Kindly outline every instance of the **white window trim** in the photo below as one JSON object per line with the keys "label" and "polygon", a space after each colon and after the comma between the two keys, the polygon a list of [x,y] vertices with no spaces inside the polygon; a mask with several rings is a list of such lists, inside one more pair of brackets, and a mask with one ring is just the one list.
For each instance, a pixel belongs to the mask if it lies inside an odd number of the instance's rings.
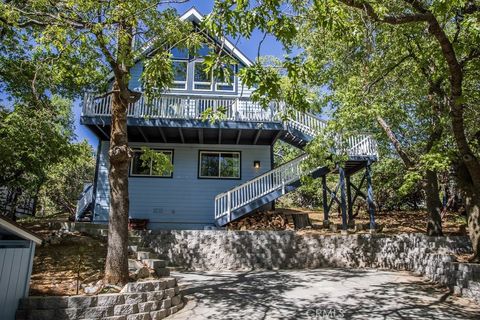
{"label": "white window trim", "polygon": [[[200,151],[200,153],[198,163],[198,177],[204,179],[241,179],[241,167],[242,163],[241,156],[241,152],[237,151],[216,151],[214,150],[210,151],[206,150],[204,151]],[[238,170],[239,175],[235,177],[224,177],[220,176],[221,168],[221,161],[220,163],[221,154],[236,154],[238,155],[239,163],[239,172]],[[202,166],[202,155],[204,154],[218,154],[219,159],[218,168],[219,175],[217,176],[205,176],[201,175],[202,169],[201,164]]]}
{"label": "white window trim", "polygon": [[[130,164],[130,168],[129,172],[131,177],[146,177],[167,178],[173,178],[173,169],[170,174],[171,175],[152,175],[152,161],[150,164],[149,168],[150,174],[137,174],[133,173],[133,165],[134,157],[132,157]],[[168,153],[170,154],[171,164],[173,164],[173,150],[165,149],[152,149],[153,151],[158,152]],[[142,153],[141,149],[133,149],[134,154],[135,153]]]}
{"label": "white window trim", "polygon": [[180,81],[174,80],[173,83],[176,84],[184,84],[184,88],[181,88],[171,87],[170,90],[177,90],[186,91],[188,88],[188,83],[189,73],[188,69],[189,64],[188,60],[177,59],[173,59],[172,62],[173,63],[178,62],[185,63],[186,65],[186,80],[184,81]]}
{"label": "white window trim", "polygon": [[[215,85],[216,86],[215,88],[216,90],[214,91],[223,92],[235,92],[236,90],[236,76],[234,76],[234,80],[231,84],[227,82],[216,82]],[[220,89],[217,87],[220,85],[232,85],[232,90],[228,90]]]}
{"label": "white window trim", "polygon": [[[200,64],[204,62],[204,60],[198,60],[193,62],[193,69],[192,86],[192,90],[195,91],[213,91],[213,73],[211,76],[211,81],[209,82],[201,82],[195,81],[195,76],[196,64],[198,63]],[[206,85],[210,85],[210,89],[197,89],[195,88],[195,84]]]}

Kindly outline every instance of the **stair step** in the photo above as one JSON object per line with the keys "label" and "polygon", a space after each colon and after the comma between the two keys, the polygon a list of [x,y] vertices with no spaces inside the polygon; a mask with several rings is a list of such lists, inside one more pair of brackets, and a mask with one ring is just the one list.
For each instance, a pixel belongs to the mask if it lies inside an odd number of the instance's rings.
{"label": "stair step", "polygon": [[155,270],[155,274],[159,277],[163,277],[170,276],[170,269],[166,268],[156,268]]}
{"label": "stair step", "polygon": [[137,259],[141,261],[143,260],[150,259],[156,259],[158,258],[158,254],[147,251],[137,251]]}
{"label": "stair step", "polygon": [[166,262],[165,260],[157,259],[143,259],[142,262],[150,268],[152,269],[163,268],[166,266]]}
{"label": "stair step", "polygon": [[136,244],[140,244],[143,240],[143,238],[139,236],[129,236],[128,239],[129,244],[135,245]]}
{"label": "stair step", "polygon": [[129,271],[135,271],[143,267],[143,264],[140,262],[134,259],[128,259],[128,267]]}

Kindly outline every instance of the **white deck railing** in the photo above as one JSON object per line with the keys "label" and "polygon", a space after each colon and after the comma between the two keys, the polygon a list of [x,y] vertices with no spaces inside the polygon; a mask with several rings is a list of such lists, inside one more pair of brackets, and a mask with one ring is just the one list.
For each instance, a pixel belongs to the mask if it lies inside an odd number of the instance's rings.
{"label": "white deck railing", "polygon": [[[240,121],[273,121],[277,122],[281,121],[279,117],[280,108],[279,104],[273,103],[266,109],[250,99],[242,97],[214,97],[162,94],[161,96],[152,98],[148,100],[143,96],[136,102],[129,105],[127,117],[142,118],[156,118],[179,119],[201,120],[205,111],[209,109],[213,111],[217,111],[221,109],[225,110],[225,120]],[[85,94],[82,115],[89,116],[110,116],[111,112],[112,94],[99,97],[95,97],[92,93]]]}

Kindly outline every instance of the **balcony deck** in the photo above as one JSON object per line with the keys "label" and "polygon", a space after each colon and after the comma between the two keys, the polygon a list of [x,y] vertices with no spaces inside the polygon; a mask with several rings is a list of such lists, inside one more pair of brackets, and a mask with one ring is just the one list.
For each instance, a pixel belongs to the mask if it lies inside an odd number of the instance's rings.
{"label": "balcony deck", "polygon": [[[143,97],[129,106],[127,120],[129,140],[139,142],[230,144],[256,144],[271,145],[286,128],[279,116],[281,106],[273,103],[267,110],[248,98],[230,97],[210,97],[191,95],[164,94],[148,101]],[[109,139],[111,117],[111,95],[96,97],[91,94],[85,94],[81,118],[81,123],[87,126],[96,134],[103,139]],[[224,110],[224,117],[219,121],[213,122],[203,119],[203,113],[208,110],[215,111]]]}

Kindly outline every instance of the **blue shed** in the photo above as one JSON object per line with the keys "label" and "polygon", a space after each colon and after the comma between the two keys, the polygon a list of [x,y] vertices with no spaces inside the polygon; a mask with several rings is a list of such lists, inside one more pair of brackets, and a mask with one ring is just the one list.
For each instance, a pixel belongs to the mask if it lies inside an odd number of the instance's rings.
{"label": "blue shed", "polygon": [[42,239],[33,233],[14,222],[4,217],[0,217],[0,319],[10,320],[15,318],[15,313],[20,299],[28,296],[31,272],[32,272],[33,259],[35,250],[35,244],[42,244]]}

